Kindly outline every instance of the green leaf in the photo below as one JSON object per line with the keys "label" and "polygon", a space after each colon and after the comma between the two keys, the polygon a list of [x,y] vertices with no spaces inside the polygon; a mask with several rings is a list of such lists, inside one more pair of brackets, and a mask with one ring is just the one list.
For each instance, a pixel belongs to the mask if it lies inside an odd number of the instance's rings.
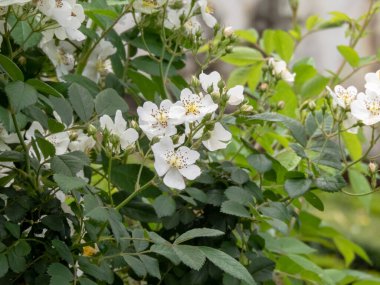
{"label": "green leaf", "polygon": [[322,201],[317,195],[312,192],[308,191],[304,196],[304,197],[306,200],[308,202],[314,207],[320,211],[324,211],[324,205]]}
{"label": "green leaf", "polygon": [[[372,192],[371,186],[365,176],[359,172],[353,169],[349,169],[348,173],[349,175],[350,186],[352,187],[352,191],[357,194],[360,194]],[[365,196],[360,196],[359,198],[362,203],[365,207],[365,208],[369,213],[371,204],[372,199],[371,195],[367,195]]]}
{"label": "green leaf", "polygon": [[128,110],[128,106],[125,100],[113,89],[108,88],[102,91],[96,96],[95,101],[95,109],[98,115],[100,116],[105,115],[114,116],[117,110],[119,110],[123,113],[127,112]]}
{"label": "green leaf", "polygon": [[8,97],[11,107],[15,113],[17,113],[24,108],[28,106],[32,105],[36,103],[38,98],[37,95],[37,91],[31,86],[25,83],[20,81],[15,81],[17,82],[12,82],[7,85],[6,84],[5,91]]}
{"label": "green leaf", "polygon": [[110,267],[109,263],[103,261],[99,266],[92,263],[89,258],[81,256],[78,257],[79,267],[84,273],[94,277],[97,281],[97,282],[102,284],[102,283],[98,281],[104,281],[108,283],[109,284],[113,284],[114,278],[114,274],[111,268]]}
{"label": "green leaf", "polygon": [[265,246],[266,250],[277,253],[286,255],[289,254],[310,254],[316,252],[316,250],[307,245],[301,241],[295,238],[291,237],[273,237],[266,233],[261,235],[265,240]]}
{"label": "green leaf", "polygon": [[[203,203],[207,203],[208,199],[208,198],[204,191],[194,188],[188,187],[185,190],[190,196],[196,200],[201,202]],[[0,156],[1,157],[1,154]],[[0,160],[1,162],[1,159]]]}
{"label": "green leaf", "polygon": [[73,107],[73,108],[79,117],[83,122],[88,122],[91,118],[93,114],[94,108],[94,102],[92,97],[88,90],[76,83],[73,83],[70,87],[68,91],[68,93],[69,99]]}
{"label": "green leaf", "polygon": [[289,197],[294,198],[298,197],[304,194],[309,190],[312,183],[312,180],[310,179],[287,179],[285,182],[284,187],[289,196]]}
{"label": "green leaf", "polygon": [[305,83],[302,87],[301,90],[301,95],[303,99],[306,99],[314,97],[318,95],[325,90],[325,88],[329,81],[329,78],[322,76],[318,74],[307,81]]}
{"label": "green leaf", "polygon": [[24,161],[25,158],[23,154],[19,152],[15,151],[1,151],[0,154],[0,162],[6,162],[4,161],[15,162],[19,162]]}
{"label": "green leaf", "polygon": [[245,189],[241,188],[242,187],[230,186],[224,193],[229,200],[234,201],[242,205],[246,205],[251,202],[253,201],[253,197],[251,193]]}
{"label": "green leaf", "polygon": [[223,232],[218,230],[206,228],[194,228],[196,229],[192,229],[180,235],[174,242],[174,244],[179,244],[192,239],[200,237],[212,237],[219,236],[224,234]]}
{"label": "green leaf", "polygon": [[317,24],[321,22],[321,18],[317,15],[313,15],[309,17],[308,17],[306,21],[306,24],[305,25],[307,30],[310,31],[315,27],[317,26]]}
{"label": "green leaf", "polygon": [[295,44],[293,39],[287,32],[280,30],[276,30],[278,31],[275,31],[274,39],[274,43],[276,52],[280,55],[281,58],[287,62],[292,58],[295,46]]}
{"label": "green leaf", "polygon": [[263,47],[265,51],[267,54],[271,54],[275,48],[275,44],[274,40],[275,32],[276,31],[272,30],[266,29],[268,30],[265,30],[262,37],[262,41]]}
{"label": "green leaf", "polygon": [[275,122],[280,122],[284,124],[289,130],[293,136],[302,146],[306,146],[307,142],[307,138],[305,129],[304,128],[301,123],[291,118],[275,113],[264,113],[256,115],[249,117],[249,118],[253,120],[257,120]]}
{"label": "green leaf", "polygon": [[123,255],[123,258],[125,261],[139,277],[143,277],[146,276],[147,272],[145,267],[143,263],[140,260],[133,256],[129,255]]}
{"label": "green leaf", "polygon": [[340,44],[337,48],[340,53],[344,58],[352,67],[356,67],[359,65],[360,59],[359,55],[358,54],[354,49],[349,46],[341,45]]}
{"label": "green leaf", "polygon": [[6,258],[5,254],[0,254],[0,278],[4,276],[8,271],[9,268],[8,263],[7,256]]}
{"label": "green leaf", "polygon": [[63,76],[63,79],[67,81],[70,84],[74,84],[74,83],[78,84],[85,89],[94,97],[100,92],[99,86],[93,81],[86,77],[81,75],[73,74],[70,74]]}
{"label": "green leaf", "polygon": [[221,212],[227,214],[236,216],[241,217],[247,218],[251,218],[251,216],[247,209],[244,206],[237,202],[233,201],[226,201],[222,203],[221,208]]}
{"label": "green leaf", "polygon": [[176,209],[176,204],[173,198],[170,196],[162,194],[163,195],[158,196],[153,203],[153,207],[156,212],[158,217],[160,218],[169,216],[173,215]]}
{"label": "green leaf", "polygon": [[139,252],[144,250],[149,247],[149,242],[143,239],[145,238],[144,231],[143,229],[134,229],[132,232],[132,237],[134,238],[133,243],[136,252]]}
{"label": "green leaf", "polygon": [[23,73],[19,68],[12,60],[5,56],[1,54],[0,55],[0,66],[2,70],[4,70],[10,78],[14,81],[24,81],[24,77]]}
{"label": "green leaf", "polygon": [[166,245],[164,244],[155,244],[151,246],[150,250],[153,252],[163,256],[170,260],[174,265],[178,265],[180,262],[180,260],[175,253],[171,244]]}
{"label": "green leaf", "polygon": [[53,157],[51,161],[51,167],[54,172],[68,176],[76,176],[76,175],[79,171],[83,169],[84,166],[89,164],[89,158],[82,152],[78,151],[74,151],[74,152]]}
{"label": "green leaf", "polygon": [[27,21],[19,21],[15,26],[12,31],[11,35],[15,42],[21,46],[25,50],[32,47],[37,46],[37,45],[40,41],[42,37],[42,33],[34,32],[32,28]]}
{"label": "green leaf", "polygon": [[260,62],[250,67],[250,70],[248,76],[248,86],[252,93],[253,92],[255,91],[257,86],[261,79],[262,75],[262,67],[264,63],[262,62]]}
{"label": "green leaf", "polygon": [[67,194],[71,191],[74,190],[80,189],[87,185],[86,180],[85,182],[82,178],[76,177],[68,176],[61,174],[54,174],[54,176],[53,176],[55,181],[63,192]]}
{"label": "green leaf", "polygon": [[259,36],[257,31],[254,29],[248,29],[246,30],[236,30],[234,33],[238,38],[246,40],[247,42],[255,44],[256,43]]}
{"label": "green leaf", "polygon": [[248,176],[247,172],[240,168],[236,168],[232,171],[231,176],[232,181],[236,183],[241,185],[245,183],[249,180],[249,174]]}
{"label": "green leaf", "polygon": [[176,245],[172,247],[174,251],[178,257],[183,263],[191,268],[191,269],[196,270],[200,270],[203,265],[204,265],[206,258],[205,254],[201,251],[199,247],[195,246],[185,245]]}
{"label": "green leaf", "polygon": [[213,248],[201,246],[199,248],[204,254],[207,258],[212,263],[223,271],[240,280],[252,285],[256,284],[256,283],[250,274],[244,266],[239,262],[233,258],[229,255],[219,250]]}
{"label": "green leaf", "polygon": [[109,217],[108,212],[106,207],[104,207],[100,199],[96,196],[89,194],[88,194],[83,197],[84,203],[84,207],[85,211],[84,213],[86,217],[89,217],[94,220],[99,222],[103,222],[107,221]]}
{"label": "green leaf", "polygon": [[358,160],[362,157],[362,144],[359,139],[357,135],[355,134],[350,133],[346,132],[342,132],[341,134],[343,139],[344,144],[348,151],[353,161]]}
{"label": "green leaf", "polygon": [[159,264],[157,260],[157,259],[151,257],[146,255],[139,255],[140,260],[142,261],[149,275],[150,275],[159,279],[161,279]]}
{"label": "green leaf", "polygon": [[260,52],[252,48],[246,47],[236,47],[234,48],[233,48],[232,52],[222,57],[221,60],[228,63],[238,66],[244,66],[254,64],[258,62],[262,61],[262,56]]}
{"label": "green leaf", "polygon": [[34,87],[35,89],[41,93],[54,96],[54,97],[63,98],[63,95],[57,90],[48,84],[38,79],[34,78],[30,79],[29,78],[26,82],[30,85]]}
{"label": "green leaf", "polygon": [[340,175],[335,175],[337,176],[323,176],[319,177],[314,180],[315,186],[324,191],[331,192],[335,192],[339,191],[347,185],[344,178]]}
{"label": "green leaf", "polygon": [[248,163],[259,173],[262,174],[272,169],[272,161],[267,158],[264,154],[251,154],[247,159]]}
{"label": "green leaf", "polygon": [[64,242],[60,240],[54,239],[53,241],[52,239],[52,244],[56,251],[58,252],[59,256],[69,264],[73,265],[74,264],[74,260],[69,248],[68,247]]}
{"label": "green leaf", "polygon": [[61,119],[63,124],[67,125],[65,126],[70,126],[73,122],[73,110],[69,102],[64,98],[50,97],[49,99],[52,104],[55,110]]}
{"label": "green leaf", "polygon": [[249,78],[249,74],[251,69],[251,67],[240,67],[235,69],[231,72],[227,82],[227,87],[230,88],[231,88],[237,85],[245,85],[247,82]]}
{"label": "green leaf", "polygon": [[52,263],[48,268],[47,272],[51,277],[50,281],[50,285],[70,285],[73,278],[74,280],[73,275],[69,269],[65,266],[59,263]]}
{"label": "green leaf", "polygon": [[292,118],[296,118],[296,112],[298,101],[296,95],[293,91],[292,87],[287,83],[286,82],[281,80],[276,86],[274,94],[269,98],[269,102],[273,104],[277,104],[281,101],[285,103],[283,108],[282,109],[278,111],[278,113]]}

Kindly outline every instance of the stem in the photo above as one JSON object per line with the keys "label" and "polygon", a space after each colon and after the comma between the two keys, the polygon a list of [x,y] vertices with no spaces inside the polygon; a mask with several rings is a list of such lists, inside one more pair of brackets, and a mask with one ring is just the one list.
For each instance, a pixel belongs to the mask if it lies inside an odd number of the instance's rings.
{"label": "stem", "polygon": [[114,208],[114,204],[112,196],[111,178],[112,162],[112,157],[109,157],[108,163],[107,176],[108,176],[107,183],[108,193],[112,208],[113,206]]}
{"label": "stem", "polygon": [[140,187],[136,190],[124,200],[118,205],[114,209],[118,211],[126,205],[133,199],[143,191],[149,187],[150,186],[154,184],[154,179],[155,181],[156,175],[155,177],[151,179],[151,180],[141,187]]}
{"label": "stem", "polygon": [[13,111],[11,113],[12,120],[17,134],[17,135],[20,142],[25,153],[25,157],[26,169],[29,176],[30,176],[30,165],[29,150],[24,140],[18,125],[16,116],[15,115]]}
{"label": "stem", "polygon": [[380,191],[380,188],[378,188],[370,192],[362,193],[354,193],[348,192],[342,189],[341,192],[347,195],[351,196],[355,196],[357,197],[370,195],[372,194]]}

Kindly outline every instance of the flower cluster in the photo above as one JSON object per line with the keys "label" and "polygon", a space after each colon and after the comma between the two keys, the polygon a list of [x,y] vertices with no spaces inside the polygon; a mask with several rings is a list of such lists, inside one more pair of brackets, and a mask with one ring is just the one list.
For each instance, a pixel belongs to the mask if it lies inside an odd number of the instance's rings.
{"label": "flower cluster", "polygon": [[273,75],[289,83],[293,83],[295,78],[295,73],[292,73],[288,70],[286,62],[282,60],[278,60],[273,58],[269,58],[268,63],[268,64],[272,71],[272,75]]}
{"label": "flower cluster", "polygon": [[[199,167],[194,164],[200,156],[198,152],[191,149],[196,149],[201,144],[210,151],[213,151],[226,148],[232,137],[231,133],[226,130],[220,121],[222,120],[224,111],[227,105],[235,106],[239,105],[244,101],[243,86],[237,86],[230,89],[227,89],[219,73],[213,72],[209,74],[201,73],[198,79],[193,80],[194,84],[194,90],[187,88],[183,90],[180,95],[180,100],[174,103],[166,99],[158,106],[152,102],[145,102],[143,106],[137,109],[139,117],[139,125],[149,140],[157,139],[159,141],[152,146],[155,159],[155,168],[159,176],[164,176],[164,182],[167,186],[179,189],[184,189],[185,185],[183,177],[192,180],[201,174]],[[176,135],[177,145],[173,141],[173,137]],[[215,113],[220,105],[219,114]],[[180,129],[183,133],[179,134]]]}
{"label": "flower cluster", "polygon": [[356,125],[358,120],[367,125],[372,125],[380,122],[380,69],[376,73],[369,73],[365,75],[365,92],[358,92],[356,88],[353,86],[348,87],[347,89],[339,85],[335,86],[334,91],[327,87],[333,99],[334,106],[338,106],[345,110],[348,116],[344,123],[350,132],[356,132]]}

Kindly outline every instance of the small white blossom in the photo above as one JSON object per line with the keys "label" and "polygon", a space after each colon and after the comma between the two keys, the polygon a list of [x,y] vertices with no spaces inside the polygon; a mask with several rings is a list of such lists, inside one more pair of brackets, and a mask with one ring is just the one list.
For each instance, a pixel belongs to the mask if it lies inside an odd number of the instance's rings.
{"label": "small white blossom", "polygon": [[222,80],[221,75],[216,71],[214,71],[209,74],[206,74],[202,72],[199,76],[199,80],[201,84],[203,90],[207,93],[210,91],[208,90],[212,88],[212,90],[210,93],[214,92],[218,92],[219,94],[219,89],[218,85],[221,80]]}
{"label": "small white blossom", "polygon": [[157,12],[161,6],[162,6],[165,4],[166,0],[135,0],[133,3],[133,8],[138,12],[146,14],[151,14]]}
{"label": "small white blossom", "polygon": [[91,54],[89,58],[86,66],[82,74],[87,77],[96,82],[98,82],[100,78],[105,77],[109,73],[113,73],[111,62],[108,58],[116,52],[116,48],[108,41],[102,39],[100,42]]}
{"label": "small white blossom", "polygon": [[89,136],[82,131],[83,130],[79,130],[74,132],[76,133],[72,135],[76,136],[75,137],[75,139],[70,141],[68,148],[71,151],[81,151],[85,153],[89,153],[95,146],[96,142],[93,137]]}
{"label": "small white blossom", "polygon": [[217,124],[216,122],[214,128],[210,133],[210,137],[209,139],[202,142],[203,144],[208,150],[213,151],[221,149],[225,149],[230,142],[232,138],[232,137],[231,133],[224,129],[224,128],[221,123],[217,122]]}
{"label": "small white blossom", "polygon": [[213,10],[211,6],[209,4],[207,0],[199,0],[197,3],[200,8],[202,17],[204,21],[208,27],[213,28],[217,23],[217,21],[213,15],[212,17]]}
{"label": "small white blossom", "polygon": [[364,93],[359,93],[356,98],[351,104],[351,112],[353,116],[357,119],[362,121],[366,125],[372,125],[380,121],[380,94],[373,91],[367,88],[365,95]]}
{"label": "small white blossom", "polygon": [[170,137],[163,137],[160,141],[152,146],[155,159],[154,166],[158,175],[160,176],[164,176],[163,183],[169,187],[181,190],[186,187],[184,177],[190,180],[193,180],[201,174],[200,168],[194,164],[200,156],[198,152],[190,149],[188,147],[182,146],[176,150]]}
{"label": "small white blossom", "polygon": [[65,75],[69,73],[74,67],[75,63],[75,59],[74,54],[75,48],[69,42],[61,41],[57,47],[54,40],[49,41],[49,42],[42,44],[42,49],[48,57],[53,64],[56,69],[57,77],[60,78]]}
{"label": "small white blossom", "polygon": [[18,137],[16,133],[11,133],[9,134],[1,122],[0,124],[0,150],[2,150],[6,148],[8,148],[8,144],[19,143],[19,141]]}
{"label": "small white blossom", "polygon": [[154,137],[169,136],[175,135],[178,132],[174,125],[170,122],[169,117],[169,111],[173,103],[166,99],[162,101],[159,108],[153,103],[149,101],[144,103],[143,107],[138,107],[137,111],[139,118],[139,125],[140,127],[150,140]]}
{"label": "small white blossom", "polygon": [[117,109],[114,121],[107,115],[103,115],[99,120],[101,129],[108,131],[110,135],[116,136],[119,140],[119,147],[123,150],[127,149],[129,146],[133,145],[138,138],[138,134],[136,130],[132,128],[127,128],[127,123],[123,117],[121,111]]}
{"label": "small white blossom", "polygon": [[182,91],[180,97],[180,101],[176,102],[170,109],[169,114],[169,118],[172,119],[174,124],[181,124],[185,122],[190,122],[199,121],[206,115],[215,112],[218,107],[218,105],[214,103],[210,95],[206,95],[204,96],[191,93],[193,92],[187,88]]}
{"label": "small white blossom", "polygon": [[238,85],[232,88],[227,91],[228,100],[227,103],[234,106],[241,104],[244,100],[244,88],[242,85]]}
{"label": "small white blossom", "polygon": [[0,2],[0,6],[2,7],[6,6],[13,5],[17,4],[20,5],[24,4],[28,2],[31,2],[31,0],[1,0]]}
{"label": "small white blossom", "polygon": [[[15,167],[14,163],[12,162],[0,162],[0,179],[9,175],[9,173],[12,169],[11,168]],[[3,144],[2,145],[0,141],[0,152],[5,151],[11,150],[7,145]],[[9,187],[14,181],[14,179],[13,179],[7,183],[4,187]],[[1,124],[0,126],[1,128]]]}
{"label": "small white blossom", "polygon": [[357,95],[357,89],[353,86],[351,86],[346,89],[340,85],[336,85],[333,92],[328,86],[327,88],[333,98],[333,102],[334,106],[337,105],[345,109],[349,108],[351,104],[355,99]]}
{"label": "small white blossom", "polygon": [[365,76],[365,80],[366,82],[365,87],[368,91],[369,90],[376,92],[380,92],[380,70],[379,70],[374,73],[367,73]]}
{"label": "small white blossom", "polygon": [[275,60],[274,58],[270,58],[268,61],[269,66],[272,68],[272,74],[276,76],[278,76],[283,80],[289,83],[295,82],[294,81],[295,77],[295,73],[292,73],[288,70],[286,62],[282,60]]}

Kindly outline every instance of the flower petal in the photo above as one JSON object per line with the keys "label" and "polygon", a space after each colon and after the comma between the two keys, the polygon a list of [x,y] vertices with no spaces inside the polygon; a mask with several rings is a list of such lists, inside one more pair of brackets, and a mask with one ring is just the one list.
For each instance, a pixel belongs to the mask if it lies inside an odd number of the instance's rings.
{"label": "flower petal", "polygon": [[170,168],[168,172],[166,174],[163,181],[165,185],[166,185],[169,187],[181,190],[185,189],[186,186],[183,178],[179,171],[175,168]]}
{"label": "flower petal", "polygon": [[193,180],[199,176],[200,176],[201,172],[201,170],[198,166],[193,164],[194,165],[190,165],[183,168],[179,169],[179,172],[186,178],[190,180]]}

